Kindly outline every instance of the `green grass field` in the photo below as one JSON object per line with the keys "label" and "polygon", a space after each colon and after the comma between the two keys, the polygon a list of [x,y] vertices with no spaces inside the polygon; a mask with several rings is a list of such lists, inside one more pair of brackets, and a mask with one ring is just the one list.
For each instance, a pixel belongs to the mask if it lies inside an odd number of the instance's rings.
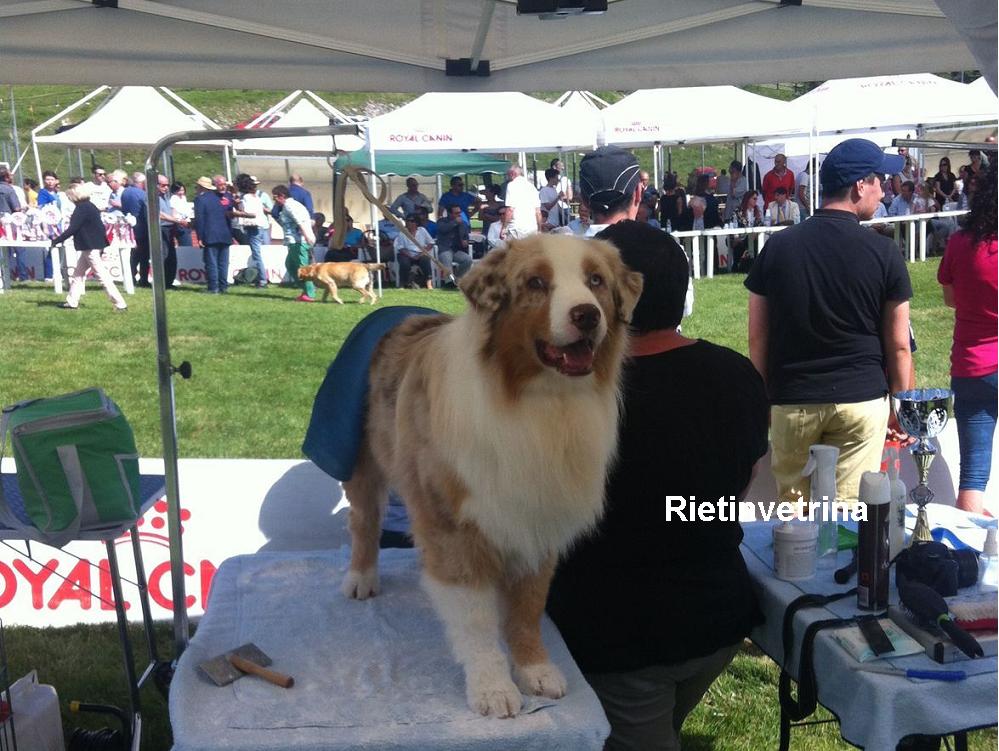
{"label": "green grass field", "polygon": [[[190,381],[175,381],[180,456],[297,458],[317,386],[350,328],[372,308],[355,304],[356,293],[345,292],[346,306],[294,303],[295,290],[272,287],[265,291],[233,287],[227,296],[209,296],[192,287],[169,292],[167,302],[172,361],[190,360],[195,373]],[[162,456],[158,417],[155,343],[150,292],[141,289],[131,300],[128,314],[114,315],[100,287],[91,285],[78,311],[59,310],[60,298],[39,284],[26,284],[0,296],[0,375],[0,404],[97,385],[104,387],[130,418],[143,456]],[[105,725],[107,720],[65,714],[69,699],[125,705],[115,630],[109,626],[48,629],[12,627],[5,631],[12,676],[37,667],[42,681],[56,685],[64,710],[64,728]],[[748,647],[724,674],[685,725],[684,748],[695,751],[752,751],[777,745],[776,665]],[[909,266],[915,291],[912,318],[919,346],[916,358],[919,386],[939,386],[948,383],[948,360],[953,316],[943,305],[935,277],[937,261]],[[740,275],[698,281],[694,316],[683,323],[685,332],[746,352],[746,295]],[[171,747],[165,700],[150,686],[144,692],[144,748],[157,751]],[[387,290],[383,304],[420,304],[455,313],[465,308],[460,293]],[[832,724],[794,732],[794,748],[821,751],[848,748]],[[996,749],[995,731],[972,733],[973,750]],[[170,630],[165,623],[158,629],[165,654],[169,654]],[[145,664],[144,648],[138,647],[137,662]],[[135,629],[135,644],[144,643]]]}

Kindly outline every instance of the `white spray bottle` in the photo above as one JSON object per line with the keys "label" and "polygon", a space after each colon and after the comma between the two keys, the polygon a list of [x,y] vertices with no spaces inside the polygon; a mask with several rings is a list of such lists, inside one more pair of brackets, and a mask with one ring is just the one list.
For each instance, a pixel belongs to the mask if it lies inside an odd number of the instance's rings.
{"label": "white spray bottle", "polygon": [[898,467],[895,457],[891,456],[887,464],[887,472],[890,483],[890,490],[891,506],[889,524],[889,560],[893,560],[901,552],[905,545],[905,510],[907,498],[907,489],[903,481],[899,478]]}
{"label": "white spray bottle", "polygon": [[817,562],[819,568],[835,568],[838,549],[838,523],[834,514],[834,505],[837,499],[836,474],[836,467],[839,455],[839,448],[830,445],[817,444],[809,446],[809,457],[801,475],[810,477],[810,503],[818,505],[811,506],[813,522],[818,526],[818,537]]}

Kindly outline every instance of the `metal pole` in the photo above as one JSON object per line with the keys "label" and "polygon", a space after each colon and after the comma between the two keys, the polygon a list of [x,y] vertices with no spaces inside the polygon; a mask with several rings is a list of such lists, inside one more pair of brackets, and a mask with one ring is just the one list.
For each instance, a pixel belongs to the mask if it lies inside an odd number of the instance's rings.
{"label": "metal pole", "polygon": [[[20,153],[15,102],[14,93],[14,85],[9,86],[10,92],[11,111],[12,125],[12,135],[14,151],[14,155],[15,161]],[[20,173],[20,171],[15,164],[15,171]]]}
{"label": "metal pole", "polygon": [[[380,244],[380,234],[378,230],[378,217],[380,212],[373,202],[369,206],[371,227],[374,231],[375,259],[375,263],[381,263]],[[376,161],[375,150],[371,148],[370,152],[371,174],[369,179],[371,195],[378,196],[378,180],[376,168]],[[380,270],[377,276],[378,290],[378,296],[383,297],[382,280],[382,274]]]}
{"label": "metal pole", "polygon": [[[189,635],[181,528],[177,437],[175,413],[175,398],[172,379],[174,371],[170,358],[164,279],[162,272],[164,251],[158,226],[159,202],[157,190],[157,163],[168,147],[175,143],[203,139],[204,130],[193,130],[168,135],[154,145],[145,163],[150,254],[153,268],[153,305],[157,347],[157,368],[161,433],[163,440],[164,471],[167,497],[167,514],[170,554],[175,658],[179,657],[187,647]],[[358,135],[357,125],[263,129],[259,131],[234,129],[216,131],[213,136],[224,140],[262,138],[337,135]]]}

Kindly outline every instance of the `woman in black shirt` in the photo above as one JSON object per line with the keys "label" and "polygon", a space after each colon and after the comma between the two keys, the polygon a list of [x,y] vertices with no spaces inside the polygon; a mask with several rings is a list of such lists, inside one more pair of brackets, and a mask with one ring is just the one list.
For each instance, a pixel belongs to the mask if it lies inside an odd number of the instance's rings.
{"label": "woman in black shirt", "polygon": [[109,270],[101,257],[101,251],[109,245],[100,212],[90,201],[91,185],[84,183],[74,185],[67,190],[67,197],[76,204],[69,225],[65,231],[52,239],[52,247],[62,244],[71,236],[79,256],[71,278],[69,290],[66,300],[61,307],[68,309],[76,309],[84,290],[87,271],[91,269],[103,286],[117,311],[127,311],[127,305],[114,283]]}
{"label": "woman in black shirt", "polygon": [[945,157],[939,161],[939,170],[932,179],[935,196],[941,207],[948,203],[956,203],[958,199],[957,178],[955,174],[951,171],[951,167],[949,159]]}

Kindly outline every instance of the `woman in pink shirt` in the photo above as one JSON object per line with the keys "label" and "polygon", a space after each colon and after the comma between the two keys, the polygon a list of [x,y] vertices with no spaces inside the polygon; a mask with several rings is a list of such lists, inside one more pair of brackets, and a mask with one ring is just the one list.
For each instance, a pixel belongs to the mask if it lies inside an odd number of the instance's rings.
{"label": "woman in pink shirt", "polygon": [[991,467],[993,438],[997,419],[997,325],[999,318],[997,311],[997,182],[996,169],[993,165],[987,172],[976,178],[978,182],[965,228],[951,236],[938,271],[938,281],[942,285],[945,304],[955,309],[955,325],[951,358],[952,389],[954,393],[954,409],[960,445],[960,477],[957,504],[960,509],[981,512]]}

